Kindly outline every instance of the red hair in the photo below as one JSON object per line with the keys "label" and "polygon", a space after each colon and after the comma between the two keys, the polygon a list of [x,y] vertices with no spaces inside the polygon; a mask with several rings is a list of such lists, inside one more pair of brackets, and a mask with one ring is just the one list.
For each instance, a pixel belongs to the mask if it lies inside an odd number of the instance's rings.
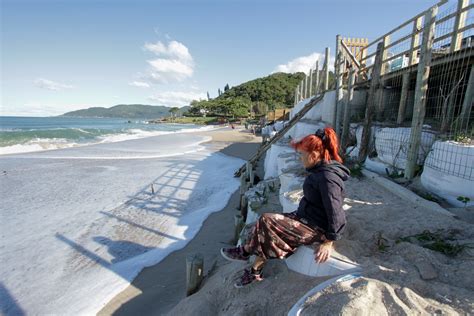
{"label": "red hair", "polygon": [[332,128],[326,127],[324,130],[324,134],[320,133],[324,137],[317,136],[314,134],[309,135],[297,142],[292,141],[290,144],[293,148],[297,150],[301,150],[309,153],[314,152],[318,152],[322,158],[325,163],[327,163],[331,160],[335,160],[342,163],[342,159],[339,155],[339,142],[337,136],[335,132]]}

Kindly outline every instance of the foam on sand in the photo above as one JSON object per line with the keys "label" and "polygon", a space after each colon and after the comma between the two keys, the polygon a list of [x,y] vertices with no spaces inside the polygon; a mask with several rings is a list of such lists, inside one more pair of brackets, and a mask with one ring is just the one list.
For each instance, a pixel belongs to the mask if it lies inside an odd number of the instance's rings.
{"label": "foam on sand", "polygon": [[0,160],[2,174],[0,190],[2,231],[0,245],[2,252],[0,277],[3,289],[0,296],[6,315],[18,310],[38,314],[94,314],[110,299],[125,288],[143,268],[157,263],[172,251],[183,247],[198,231],[209,214],[223,209],[239,184],[232,174],[244,161],[214,152],[199,144],[209,139],[187,133],[152,137],[113,143],[26,154],[3,156]]}

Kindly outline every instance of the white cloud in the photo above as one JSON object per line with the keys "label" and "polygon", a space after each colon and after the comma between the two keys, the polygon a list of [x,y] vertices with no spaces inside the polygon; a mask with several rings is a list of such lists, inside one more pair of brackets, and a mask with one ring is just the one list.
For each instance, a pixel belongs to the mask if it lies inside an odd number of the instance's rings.
{"label": "white cloud", "polygon": [[145,50],[153,53],[159,57],[147,61],[151,67],[149,73],[145,78],[157,83],[166,83],[183,81],[184,79],[192,77],[194,70],[194,61],[187,47],[183,44],[176,41],[172,41],[168,45],[160,41],[156,43],[146,43],[144,47]]}
{"label": "white cloud", "polygon": [[[317,53],[316,52],[309,55],[296,58],[292,60],[285,64],[278,65],[273,72],[281,72],[290,73],[303,72],[309,75],[309,70],[315,68],[315,64],[318,59],[319,61],[319,69],[322,69],[325,57],[323,54]],[[329,65],[329,69],[333,71],[334,65],[334,58],[330,58]]]}
{"label": "white cloud", "polygon": [[70,89],[74,88],[74,86],[56,82],[47,79],[41,78],[39,78],[34,81],[34,85],[39,88],[56,91],[62,91],[60,90]]}
{"label": "white cloud", "polygon": [[131,86],[143,88],[150,88],[150,84],[149,84],[146,82],[136,81],[132,81],[134,82],[130,82],[129,85]]}
{"label": "white cloud", "polygon": [[201,92],[195,92],[173,91],[167,91],[163,92],[159,92],[147,98],[151,101],[168,106],[176,106],[180,107],[184,106],[189,105],[192,100],[208,99],[207,98],[206,94]]}

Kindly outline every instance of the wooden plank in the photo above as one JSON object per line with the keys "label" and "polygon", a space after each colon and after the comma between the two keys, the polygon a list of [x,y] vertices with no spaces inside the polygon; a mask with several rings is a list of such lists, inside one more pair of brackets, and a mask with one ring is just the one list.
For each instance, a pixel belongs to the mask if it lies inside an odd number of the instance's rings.
{"label": "wooden plank", "polygon": [[359,62],[354,55],[349,49],[344,42],[343,40],[341,43],[341,45],[344,50],[346,54],[350,59],[355,66],[357,66],[357,68],[360,68],[360,64]]}
{"label": "wooden plank", "polygon": [[319,91],[319,60],[316,61],[315,74],[315,96],[318,95]]}
{"label": "wooden plank", "polygon": [[402,87],[399,105],[397,120],[397,124],[402,124],[404,120],[405,116],[405,112],[406,108],[408,91],[409,87],[410,79],[410,73],[406,71],[403,75],[402,83]]}
{"label": "wooden plank", "polygon": [[341,36],[337,34],[336,39],[336,53],[335,68],[336,90],[336,101],[334,111],[334,115],[333,119],[332,124],[337,135],[340,137],[341,129],[341,124],[343,100],[343,95],[342,86],[343,82],[342,77],[343,73],[342,68],[342,61],[343,59],[341,45]]}
{"label": "wooden plank", "polygon": [[329,86],[329,64],[330,52],[330,48],[328,47],[326,47],[325,52],[325,58],[323,83],[323,90],[324,92],[328,90]]}
{"label": "wooden plank", "polygon": [[[289,131],[303,116],[319,102],[323,99],[324,95],[325,94],[321,94],[321,95],[313,97],[299,112],[295,114],[295,115],[282,130],[281,130],[268,142],[259,148],[254,156],[248,160],[250,163],[254,164],[271,146],[273,144],[283,137],[285,133]],[[234,177],[239,177],[242,172],[246,171],[246,163],[241,168],[234,173]]]}
{"label": "wooden plank", "polygon": [[352,103],[354,92],[355,75],[356,71],[352,68],[349,74],[348,89],[348,90],[344,104],[344,112],[343,125],[341,139],[341,147],[344,153],[347,146],[348,139],[349,133],[349,123]]}
{"label": "wooden plank", "polygon": [[358,156],[359,161],[363,161],[367,158],[369,147],[370,138],[372,122],[375,108],[376,104],[375,103],[376,92],[379,88],[381,83],[380,79],[380,75],[382,64],[383,42],[380,42],[377,47],[376,55],[372,77],[371,84],[369,90],[367,101],[364,125],[360,147],[359,158]]}
{"label": "wooden plank", "polygon": [[452,34],[450,49],[450,53],[460,49],[461,48],[461,44],[462,38],[463,33],[459,31],[460,29],[464,27],[468,11],[463,11],[461,10],[469,5],[469,0],[458,0],[457,13],[458,13],[455,18],[454,26]]}
{"label": "wooden plank", "polygon": [[420,34],[422,27],[422,17],[418,17],[414,22],[413,25],[413,29],[412,33],[413,35],[410,46],[409,65],[412,65],[417,63],[417,59],[418,59],[416,47],[420,46],[419,45]]}
{"label": "wooden plank", "polygon": [[389,72],[389,63],[387,62],[388,50],[387,46],[390,44],[390,39],[391,41],[390,35],[388,35],[384,37],[383,41],[384,45],[384,49],[382,55],[382,64],[381,75],[382,75]]}
{"label": "wooden plank", "polygon": [[432,47],[435,34],[435,20],[438,9],[438,7],[433,7],[425,16],[425,22],[420,57],[420,61],[418,65],[416,86],[415,87],[415,99],[408,152],[404,177],[411,180],[414,176],[417,163],[418,153],[420,145],[423,125],[426,108],[426,95],[428,87],[428,80],[430,72]]}
{"label": "wooden plank", "polygon": [[441,0],[436,4],[424,11],[418,14],[412,18],[401,24],[395,28],[381,36],[369,43],[368,46],[371,46],[377,43],[382,40],[386,36],[394,33],[409,24],[413,21],[420,17],[424,16],[434,8],[439,9],[437,8],[448,2],[448,0]]}

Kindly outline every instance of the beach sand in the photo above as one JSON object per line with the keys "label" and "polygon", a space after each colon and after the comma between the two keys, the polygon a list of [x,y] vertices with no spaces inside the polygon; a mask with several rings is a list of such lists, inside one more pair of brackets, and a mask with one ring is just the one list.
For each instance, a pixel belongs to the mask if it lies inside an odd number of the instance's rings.
{"label": "beach sand", "polygon": [[[186,287],[186,255],[197,253],[202,253],[204,260],[204,276],[212,274],[213,267],[222,265],[224,260],[220,257],[219,249],[224,246],[230,245],[232,233],[234,229],[234,222],[233,218],[237,211],[239,200],[239,195],[236,191],[232,196],[227,205],[222,211],[212,214],[207,218],[198,234],[183,248],[172,253],[159,263],[151,267],[145,268],[133,281],[128,287],[109,302],[104,307],[98,314],[103,315],[157,315],[166,313],[170,310],[181,300],[186,297],[185,293]],[[226,128],[213,131],[196,133],[196,135],[211,136],[213,140],[203,145],[218,149],[221,153],[247,160],[256,152],[261,143],[261,138],[254,136],[249,132],[239,128],[235,129]]]}
{"label": "beach sand", "polygon": [[[474,263],[473,259],[474,228],[472,224],[412,203],[399,197],[368,178],[351,178],[346,185],[346,199],[348,224],[342,240],[336,242],[334,255],[359,264],[362,269],[361,277],[334,284],[308,298],[302,315],[324,314],[367,315],[425,315],[440,314],[445,315],[472,314],[474,310]],[[224,261],[218,251],[229,243],[234,231],[233,215],[237,213],[238,195],[234,194],[226,208],[222,211],[211,215],[196,236],[185,248],[170,255],[158,265],[144,270],[128,289],[115,298],[102,310],[100,314],[135,315],[286,315],[295,303],[308,291],[329,278],[317,278],[305,276],[289,270],[283,260],[270,260],[263,270],[265,281],[240,289],[234,289],[233,284],[247,264]],[[197,252],[204,254],[204,280],[199,292],[185,298],[185,256]],[[428,231],[439,234],[440,238],[452,244],[464,245],[465,249],[454,257],[423,247],[420,240],[412,236]]]}

